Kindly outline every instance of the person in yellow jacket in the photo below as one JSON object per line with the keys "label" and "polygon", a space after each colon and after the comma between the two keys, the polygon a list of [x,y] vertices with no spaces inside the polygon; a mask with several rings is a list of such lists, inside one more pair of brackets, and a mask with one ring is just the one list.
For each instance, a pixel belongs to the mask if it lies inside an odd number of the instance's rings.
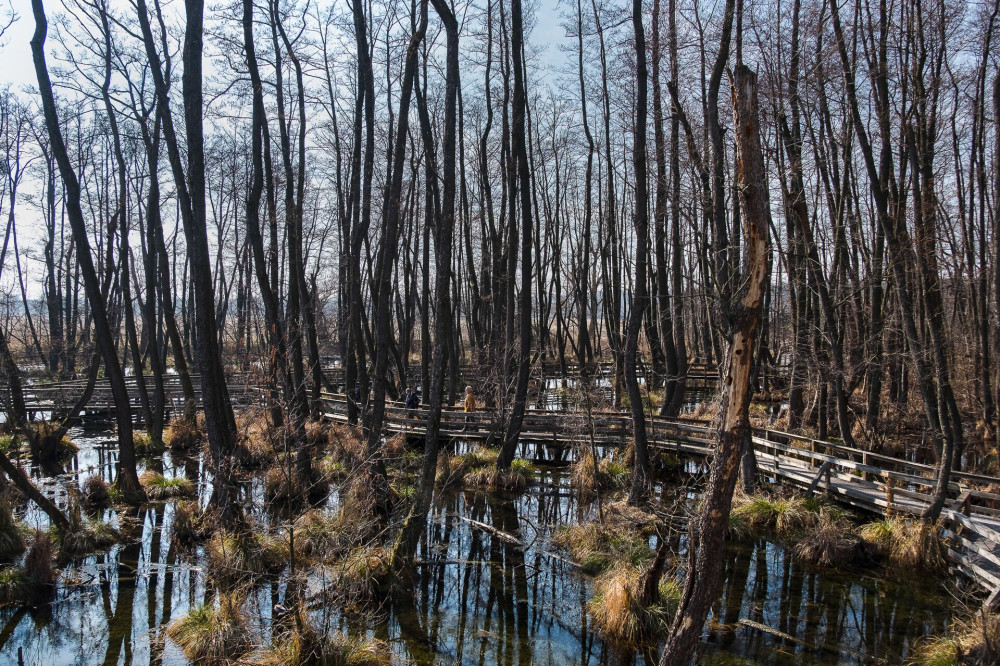
{"label": "person in yellow jacket", "polygon": [[468,430],[472,420],[471,414],[476,411],[477,403],[476,398],[473,392],[472,386],[466,386],[465,390],[464,409],[466,416],[465,426],[462,431]]}

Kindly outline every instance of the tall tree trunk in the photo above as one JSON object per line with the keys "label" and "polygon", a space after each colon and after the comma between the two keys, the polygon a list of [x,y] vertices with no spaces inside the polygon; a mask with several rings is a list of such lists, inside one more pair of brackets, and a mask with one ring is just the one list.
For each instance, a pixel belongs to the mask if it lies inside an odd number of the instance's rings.
{"label": "tall tree trunk", "polygon": [[696,540],[689,548],[696,548],[692,569],[688,573],[683,595],[674,620],[672,631],[660,659],[660,666],[682,666],[688,664],[719,586],[724,542],[733,494],[738,477],[741,448],[745,431],[750,427],[748,418],[751,390],[752,357],[762,313],[767,269],[768,235],[770,213],[766,186],[767,180],[760,140],[756,74],[740,62],[734,69],[732,87],[738,182],[737,187],[742,212],[749,273],[735,318],[735,328],[729,349],[721,406],[722,419],[718,433],[718,443],[705,496],[699,516]]}

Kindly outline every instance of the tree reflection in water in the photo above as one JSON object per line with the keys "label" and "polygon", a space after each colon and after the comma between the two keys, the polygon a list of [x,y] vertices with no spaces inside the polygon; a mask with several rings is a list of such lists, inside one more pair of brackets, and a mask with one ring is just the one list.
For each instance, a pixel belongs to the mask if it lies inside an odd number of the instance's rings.
{"label": "tree reflection in water", "polygon": [[[382,637],[400,659],[417,664],[643,664],[652,661],[655,645],[648,655],[608,644],[592,631],[586,611],[592,581],[564,560],[550,556],[552,529],[588,517],[591,508],[576,501],[562,469],[543,468],[536,484],[520,495],[450,490],[437,496],[428,516],[408,594],[401,594],[372,617],[345,617],[335,605],[312,609],[317,623],[349,634]],[[910,580],[895,582],[879,576],[876,570],[844,572],[818,571],[798,563],[782,545],[763,541],[728,546],[722,591],[705,632],[701,662],[732,663],[737,657],[777,664],[827,664],[873,658],[901,661],[916,638],[942,632],[950,617],[950,599],[930,581]],[[185,664],[178,647],[165,634],[165,625],[208,597],[201,551],[178,549],[171,536],[173,505],[168,503],[133,513],[135,538],[103,555],[87,557],[66,567],[54,602],[37,608],[0,609],[0,664],[16,662],[19,647],[27,664]],[[270,610],[284,599],[285,585],[281,578],[260,583],[247,602],[255,636],[270,636]],[[204,469],[197,460],[170,460],[163,461],[167,472],[198,480]],[[740,618],[752,619],[795,637],[796,643],[738,626]],[[83,446],[76,470],[114,461]],[[519,539],[525,547],[497,537],[461,518],[476,520]],[[660,488],[655,496],[667,502],[672,489]],[[252,483],[242,491],[250,498],[260,489]],[[676,542],[682,559],[685,539]]]}

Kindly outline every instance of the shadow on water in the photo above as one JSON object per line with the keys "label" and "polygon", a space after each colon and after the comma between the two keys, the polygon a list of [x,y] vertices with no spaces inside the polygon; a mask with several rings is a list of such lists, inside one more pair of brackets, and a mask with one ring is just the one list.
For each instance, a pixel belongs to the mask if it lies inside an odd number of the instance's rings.
{"label": "shadow on water", "polygon": [[[592,507],[580,504],[569,488],[566,469],[543,466],[530,490],[517,496],[463,490],[442,492],[433,504],[421,542],[411,593],[369,617],[345,616],[336,606],[314,609],[318,623],[354,635],[374,636],[387,641],[400,661],[419,664],[655,664],[655,651],[644,655],[603,641],[593,630],[586,611],[593,580],[553,553],[552,530],[588,518]],[[951,618],[950,599],[932,580],[893,581],[874,571],[821,572],[802,565],[780,544],[762,541],[728,546],[724,563],[722,591],[704,636],[701,663],[815,664],[901,662],[919,637],[941,633]],[[178,549],[171,537],[174,505],[166,502],[122,515],[107,510],[103,517],[132,537],[109,552],[70,562],[63,571],[55,601],[37,608],[0,608],[0,664],[16,664],[20,647],[26,664],[186,664],[179,648],[165,634],[167,624],[207,598],[203,551]],[[92,471],[108,475],[115,457],[101,442],[107,438],[76,436],[81,449],[69,472],[58,479],[63,488],[81,483]],[[283,599],[284,589],[280,579],[261,582],[248,599],[255,611],[254,633],[267,637],[271,609]],[[160,462],[165,474],[204,480],[204,467],[197,458],[171,458],[167,453]],[[790,636],[792,640],[739,625],[741,619],[755,621]],[[463,518],[483,523],[521,542],[503,539]],[[260,492],[253,483],[243,492],[251,498]],[[41,517],[29,512],[28,524],[40,524]],[[335,511],[337,494],[332,493],[329,505]]]}

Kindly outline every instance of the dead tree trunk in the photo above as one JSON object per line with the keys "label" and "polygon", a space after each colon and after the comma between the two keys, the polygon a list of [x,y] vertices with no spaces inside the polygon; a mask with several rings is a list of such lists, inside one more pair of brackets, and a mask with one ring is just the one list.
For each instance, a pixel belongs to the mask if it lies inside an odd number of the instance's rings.
{"label": "dead tree trunk", "polygon": [[660,666],[681,666],[689,662],[711,605],[715,600],[732,497],[738,477],[740,456],[744,431],[749,427],[748,414],[751,392],[752,357],[761,318],[767,269],[769,207],[763,156],[758,125],[757,75],[744,65],[739,63],[733,72],[732,89],[737,160],[737,187],[742,211],[743,228],[748,254],[748,274],[735,318],[735,326],[729,350],[721,403],[722,421],[719,428],[717,448],[700,516],[696,542],[688,547],[697,548],[669,639],[660,660]]}

